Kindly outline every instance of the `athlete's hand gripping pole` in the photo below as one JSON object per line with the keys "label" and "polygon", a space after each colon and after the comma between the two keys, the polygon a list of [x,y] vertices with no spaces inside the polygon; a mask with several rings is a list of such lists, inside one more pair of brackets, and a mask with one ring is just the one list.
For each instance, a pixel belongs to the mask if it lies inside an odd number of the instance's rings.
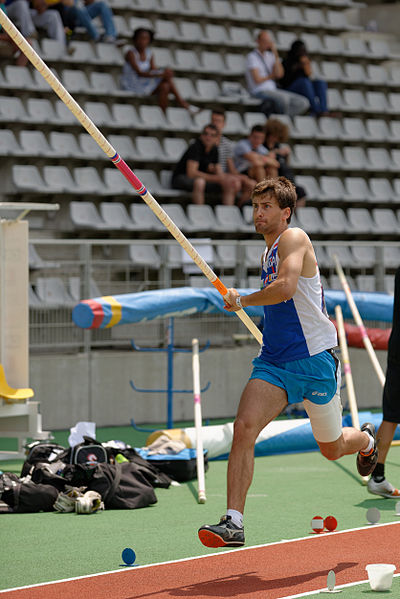
{"label": "athlete's hand gripping pole", "polygon": [[378,360],[375,352],[364,325],[354,300],[345,275],[337,256],[333,255],[337,272],[344,291],[354,319],[361,333],[364,346],[368,354],[380,382],[383,388],[385,382],[385,375]]}
{"label": "athlete's hand gripping pole", "polygon": [[[79,121],[94,140],[131,184],[137,192],[187,253],[222,296],[227,295],[227,289],[221,281],[184,235],[132,171],[79,105],[72,97],[10,20],[0,8],[0,24],[28,59],[44,78],[58,96]],[[260,344],[262,343],[262,333],[243,309],[235,312]]]}

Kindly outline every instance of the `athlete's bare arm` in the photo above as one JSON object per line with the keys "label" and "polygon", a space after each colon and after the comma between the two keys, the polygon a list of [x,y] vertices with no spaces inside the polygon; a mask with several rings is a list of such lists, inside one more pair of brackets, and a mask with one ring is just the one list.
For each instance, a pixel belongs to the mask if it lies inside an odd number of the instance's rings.
{"label": "athlete's bare arm", "polygon": [[[299,277],[313,277],[316,273],[316,261],[314,251],[311,243],[308,237],[304,231],[298,228],[291,228],[283,232],[280,238],[278,247],[279,261],[279,266],[277,279],[271,283],[265,288],[249,295],[241,296],[241,302],[243,307],[249,306],[268,305],[277,304],[292,298],[296,290]],[[229,311],[237,311],[239,308],[236,303],[236,299],[239,295],[236,289],[229,289],[227,295],[224,299],[225,303],[225,309]]]}

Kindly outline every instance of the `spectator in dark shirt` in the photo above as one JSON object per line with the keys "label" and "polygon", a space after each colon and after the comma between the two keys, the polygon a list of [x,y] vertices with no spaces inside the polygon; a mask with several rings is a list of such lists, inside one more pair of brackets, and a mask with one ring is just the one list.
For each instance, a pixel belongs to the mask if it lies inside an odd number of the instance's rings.
{"label": "spectator in dark shirt", "polygon": [[312,79],[312,66],[305,44],[300,39],[293,42],[291,47],[282,63],[284,70],[284,75],[280,82],[281,86],[286,90],[299,94],[307,98],[310,103],[310,112],[315,115],[320,116],[328,115],[327,90],[327,83],[322,80],[316,80]]}
{"label": "spectator in dark shirt", "polygon": [[217,128],[214,125],[210,124],[204,127],[200,137],[193,142],[185,152],[176,166],[172,178],[172,187],[192,191],[192,202],[196,204],[205,204],[205,193],[209,193],[218,194],[222,192],[222,204],[233,205],[235,202],[235,197],[240,188],[240,183],[233,177],[223,172],[220,163],[219,165],[217,142],[219,135]]}

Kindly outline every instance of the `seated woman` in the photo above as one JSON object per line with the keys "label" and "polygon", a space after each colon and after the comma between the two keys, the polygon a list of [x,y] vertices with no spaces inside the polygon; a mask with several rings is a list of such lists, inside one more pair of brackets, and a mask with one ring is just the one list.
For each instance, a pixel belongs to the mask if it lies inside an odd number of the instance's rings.
{"label": "seated woman", "polygon": [[315,115],[320,116],[325,116],[329,114],[327,100],[327,83],[322,80],[312,80],[312,66],[305,44],[300,40],[295,40],[282,63],[284,70],[284,75],[279,84],[285,89],[296,93],[306,97],[310,103],[310,112]]}
{"label": "seated woman", "polygon": [[139,96],[149,96],[155,94],[158,96],[158,102],[161,109],[165,112],[169,102],[169,94],[172,93],[175,97],[179,106],[183,107],[191,112],[194,107],[190,106],[181,96],[178,91],[173,80],[173,72],[170,68],[162,69],[158,69],[155,64],[154,57],[150,47],[154,37],[153,31],[140,27],[134,31],[132,39],[133,45],[127,47],[121,80],[121,86],[123,90],[131,91]]}

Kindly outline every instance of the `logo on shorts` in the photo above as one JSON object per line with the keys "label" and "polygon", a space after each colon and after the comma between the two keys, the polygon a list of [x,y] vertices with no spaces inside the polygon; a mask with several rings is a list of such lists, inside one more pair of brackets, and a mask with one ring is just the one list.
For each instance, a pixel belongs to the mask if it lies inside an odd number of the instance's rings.
{"label": "logo on shorts", "polygon": [[314,391],[313,390],[312,395],[316,395],[320,397],[327,396],[327,395],[326,391],[325,393],[317,392],[319,391]]}

